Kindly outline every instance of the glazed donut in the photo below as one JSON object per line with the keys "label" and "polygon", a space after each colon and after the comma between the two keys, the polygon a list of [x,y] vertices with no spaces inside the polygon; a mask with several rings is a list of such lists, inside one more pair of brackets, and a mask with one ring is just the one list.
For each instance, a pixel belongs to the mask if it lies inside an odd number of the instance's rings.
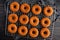
{"label": "glazed donut", "polygon": [[50,19],[48,18],[43,18],[41,21],[42,26],[45,27],[49,27],[51,23]]}
{"label": "glazed donut", "polygon": [[37,26],[39,23],[39,18],[36,16],[34,16],[30,18],[30,24],[33,26]]}
{"label": "glazed donut", "polygon": [[15,14],[10,14],[8,17],[8,21],[12,23],[16,23],[18,19],[18,16]]}
{"label": "glazed donut", "polygon": [[24,3],[22,4],[20,10],[21,8],[21,12],[26,13],[28,13],[30,10],[30,5],[26,3]]}
{"label": "glazed donut", "polygon": [[41,36],[44,38],[48,38],[50,35],[50,30],[47,28],[42,28],[40,32]]}
{"label": "glazed donut", "polygon": [[20,26],[18,29],[18,31],[19,35],[24,36],[26,36],[28,32],[28,30],[26,26]]}
{"label": "glazed donut", "polygon": [[19,3],[17,2],[12,2],[10,5],[10,10],[14,12],[17,12],[19,9]]}
{"label": "glazed donut", "polygon": [[38,5],[34,5],[32,8],[32,12],[36,15],[40,14],[42,10],[42,8]]}
{"label": "glazed donut", "polygon": [[53,13],[53,8],[50,6],[46,6],[44,9],[44,14],[47,16],[51,16]]}
{"label": "glazed donut", "polygon": [[26,15],[21,15],[19,19],[20,23],[23,24],[27,24],[29,21],[29,17]]}
{"label": "glazed donut", "polygon": [[35,38],[37,37],[39,33],[37,28],[31,28],[29,31],[29,33],[30,37]]}
{"label": "glazed donut", "polygon": [[7,30],[8,28],[8,32],[12,34],[16,33],[17,29],[17,26],[14,24],[9,24]]}

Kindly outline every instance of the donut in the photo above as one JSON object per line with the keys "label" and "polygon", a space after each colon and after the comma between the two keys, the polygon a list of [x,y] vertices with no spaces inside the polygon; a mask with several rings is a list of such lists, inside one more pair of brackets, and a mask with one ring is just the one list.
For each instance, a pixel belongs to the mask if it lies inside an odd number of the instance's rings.
{"label": "donut", "polygon": [[42,26],[45,27],[49,27],[51,23],[50,19],[48,18],[42,18],[41,23]]}
{"label": "donut", "polygon": [[10,5],[10,10],[14,12],[17,12],[19,9],[19,3],[17,2],[12,2]]}
{"label": "donut", "polygon": [[41,6],[40,6],[36,4],[36,6],[35,4],[32,8],[32,13],[36,15],[40,14],[42,10]]}
{"label": "donut", "polygon": [[19,18],[20,23],[23,24],[27,24],[29,21],[29,17],[28,16],[23,14],[23,16],[22,14]]}
{"label": "donut", "polygon": [[18,19],[18,16],[15,14],[9,14],[8,19],[8,21],[12,23],[16,23]]}
{"label": "donut", "polygon": [[20,10],[21,8],[21,12],[26,13],[28,13],[30,10],[30,5],[26,3],[24,3],[22,4]]}
{"label": "donut", "polygon": [[40,32],[40,35],[44,38],[48,38],[50,35],[50,30],[47,28],[42,28]]}
{"label": "donut", "polygon": [[37,26],[39,23],[39,18],[36,16],[34,16],[30,18],[30,24],[33,26]]}
{"label": "donut", "polygon": [[26,26],[20,26],[18,29],[18,31],[19,35],[24,36],[26,36],[28,32],[28,30]]}
{"label": "donut", "polygon": [[31,28],[29,31],[29,33],[30,37],[35,38],[37,37],[39,33],[37,28]]}
{"label": "donut", "polygon": [[17,26],[14,24],[9,24],[7,30],[8,28],[8,32],[12,34],[16,33],[17,29]]}
{"label": "donut", "polygon": [[51,16],[53,13],[53,8],[50,6],[46,6],[43,11],[45,16]]}

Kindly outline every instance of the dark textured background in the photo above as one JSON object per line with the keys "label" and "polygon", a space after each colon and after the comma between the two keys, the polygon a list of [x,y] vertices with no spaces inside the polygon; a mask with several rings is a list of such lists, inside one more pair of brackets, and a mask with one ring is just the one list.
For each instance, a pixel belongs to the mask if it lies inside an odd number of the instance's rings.
{"label": "dark textured background", "polygon": [[[60,16],[55,23],[54,35],[54,38],[52,39],[59,40],[60,40]],[[59,11],[58,11],[60,15],[60,0],[55,0],[55,1],[57,8]]]}
{"label": "dark textured background", "polygon": [[[6,14],[5,16],[6,13],[4,7],[4,1],[6,0],[0,0],[0,40],[13,40],[13,38],[12,37],[8,37],[4,35],[4,31],[5,23],[5,18]],[[55,23],[54,33],[53,40],[60,40],[60,20],[59,22],[60,16]],[[56,5],[58,10],[60,11],[60,0],[55,0]],[[60,14],[60,13],[59,12],[59,14]]]}

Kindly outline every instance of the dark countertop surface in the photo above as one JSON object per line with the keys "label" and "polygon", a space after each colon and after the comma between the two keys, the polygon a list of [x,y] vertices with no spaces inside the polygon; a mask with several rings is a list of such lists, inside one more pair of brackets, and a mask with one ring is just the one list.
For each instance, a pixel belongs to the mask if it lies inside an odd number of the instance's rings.
{"label": "dark countertop surface", "polygon": [[[4,34],[5,18],[6,15],[3,12],[6,12],[3,10],[4,8],[3,8],[3,4],[4,3],[3,0],[0,0],[0,40],[11,40],[12,39],[12,37],[11,38],[9,37],[6,38]],[[60,40],[60,19],[57,19],[57,21],[55,22],[54,34],[53,34],[54,36],[53,36],[53,40]],[[60,10],[60,0],[55,0],[56,5],[59,11]],[[2,11],[4,11],[2,12]],[[60,18],[60,17],[59,18]]]}

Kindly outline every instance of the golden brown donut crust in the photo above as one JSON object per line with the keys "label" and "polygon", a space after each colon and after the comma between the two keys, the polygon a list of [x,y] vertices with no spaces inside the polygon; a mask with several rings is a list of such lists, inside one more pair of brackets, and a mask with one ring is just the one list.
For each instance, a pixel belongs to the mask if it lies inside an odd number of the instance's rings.
{"label": "golden brown donut crust", "polygon": [[16,23],[18,21],[18,17],[17,14],[9,14],[8,19],[8,21],[12,23]]}
{"label": "golden brown donut crust", "polygon": [[39,33],[37,28],[31,28],[29,31],[29,33],[30,37],[35,38],[37,37]]}
{"label": "golden brown donut crust", "polygon": [[43,11],[46,16],[51,16],[53,13],[53,8],[50,6],[46,6]]}
{"label": "golden brown donut crust", "polygon": [[33,6],[32,9],[33,14],[37,15],[41,13],[42,9],[41,6],[40,6],[37,4]]}
{"label": "golden brown donut crust", "polygon": [[14,12],[17,12],[19,9],[19,3],[17,2],[12,2],[10,5],[10,10]]}
{"label": "golden brown donut crust", "polygon": [[30,10],[30,5],[26,3],[24,3],[22,4],[20,10],[21,8],[21,12],[26,13],[28,13]]}
{"label": "golden brown donut crust", "polygon": [[51,23],[50,19],[48,18],[42,18],[41,23],[42,26],[45,27],[49,27]]}
{"label": "golden brown donut crust", "polygon": [[37,26],[39,23],[39,18],[36,16],[34,16],[30,18],[30,24],[33,26]]}
{"label": "golden brown donut crust", "polygon": [[26,26],[20,26],[18,29],[18,31],[19,35],[24,36],[26,36],[28,32],[28,30]]}
{"label": "golden brown donut crust", "polygon": [[40,32],[41,36],[44,38],[48,38],[50,35],[50,30],[47,28],[42,28]]}
{"label": "golden brown donut crust", "polygon": [[26,15],[21,15],[19,19],[20,23],[23,24],[27,24],[29,21],[29,17]]}
{"label": "golden brown donut crust", "polygon": [[8,27],[8,32],[12,34],[15,33],[16,33],[17,29],[17,26],[14,24],[9,24]]}

